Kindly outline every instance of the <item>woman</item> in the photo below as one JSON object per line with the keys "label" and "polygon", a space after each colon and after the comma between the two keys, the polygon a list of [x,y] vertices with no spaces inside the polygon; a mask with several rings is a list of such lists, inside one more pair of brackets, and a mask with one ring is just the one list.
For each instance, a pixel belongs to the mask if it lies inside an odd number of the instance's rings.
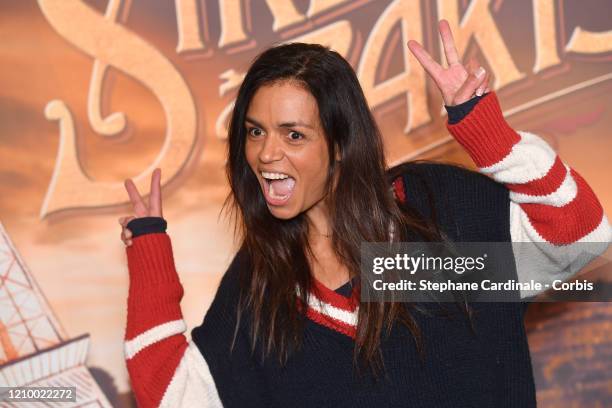
{"label": "woman", "polygon": [[[461,65],[447,22],[439,22],[448,68],[442,68],[413,40],[407,45],[439,87],[449,114],[448,130],[472,157],[482,174],[446,164],[408,163],[387,171],[379,134],[353,70],[341,56],[318,45],[292,44],[268,49],[255,60],[240,87],[230,125],[227,172],[242,245],[225,274],[203,322],[187,342],[180,306],[183,290],[174,266],[171,246],[162,213],[159,169],[152,174],[150,202],[147,207],[130,179],[125,183],[136,215],[120,219],[128,260],[130,283],[125,351],[133,389],[140,406],[270,407],[371,407],[404,406],[427,407],[500,406],[535,407],[535,393],[521,303],[489,303],[439,310],[434,306],[392,302],[359,302],[360,286],[358,274],[361,242],[410,241],[436,241],[529,242],[560,245],[581,242],[610,242],[610,228],[601,206],[584,179],[562,163],[551,148],[534,134],[513,131],[503,119],[495,93],[487,91],[487,73]],[[543,249],[537,273],[540,280],[567,278],[558,265],[585,261],[552,259]],[[518,279],[535,272],[516,259]]]}

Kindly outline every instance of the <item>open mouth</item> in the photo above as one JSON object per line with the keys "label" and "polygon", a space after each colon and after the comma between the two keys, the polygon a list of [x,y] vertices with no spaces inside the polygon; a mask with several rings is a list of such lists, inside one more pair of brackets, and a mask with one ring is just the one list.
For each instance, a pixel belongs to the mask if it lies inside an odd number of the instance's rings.
{"label": "open mouth", "polygon": [[276,206],[285,204],[290,198],[293,192],[295,185],[295,179],[292,177],[284,173],[266,172],[261,171],[261,174],[264,180],[264,195],[266,200],[270,205],[274,205]]}

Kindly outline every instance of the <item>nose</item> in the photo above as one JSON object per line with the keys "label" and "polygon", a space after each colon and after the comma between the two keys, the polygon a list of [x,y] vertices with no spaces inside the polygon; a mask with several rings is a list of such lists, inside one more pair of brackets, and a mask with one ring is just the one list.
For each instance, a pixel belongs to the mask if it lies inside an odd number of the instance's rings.
{"label": "nose", "polygon": [[266,136],[259,154],[259,160],[264,163],[268,163],[280,160],[283,158],[284,154],[282,143],[277,135],[272,134],[267,136]]}

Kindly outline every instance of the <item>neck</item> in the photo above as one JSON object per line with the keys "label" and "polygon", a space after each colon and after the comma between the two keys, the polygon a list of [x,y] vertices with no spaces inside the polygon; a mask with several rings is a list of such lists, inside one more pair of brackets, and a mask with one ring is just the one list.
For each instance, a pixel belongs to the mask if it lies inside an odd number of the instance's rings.
{"label": "neck", "polygon": [[309,231],[309,238],[311,241],[316,241],[322,239],[327,239],[331,238],[332,232],[332,228],[328,212],[323,200],[318,203],[308,211],[307,215]]}

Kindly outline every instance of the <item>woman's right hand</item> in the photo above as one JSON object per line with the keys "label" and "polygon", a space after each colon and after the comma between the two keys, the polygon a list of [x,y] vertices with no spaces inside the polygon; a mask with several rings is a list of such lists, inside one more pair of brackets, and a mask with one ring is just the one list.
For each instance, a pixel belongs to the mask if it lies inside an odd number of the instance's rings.
{"label": "woman's right hand", "polygon": [[133,207],[133,211],[134,215],[126,216],[119,218],[119,224],[122,226],[121,239],[127,247],[132,245],[132,232],[127,228],[127,224],[133,219],[145,217],[163,217],[161,195],[161,188],[160,184],[161,178],[161,169],[157,168],[152,172],[149,202],[147,207],[132,179],[126,179],[124,183],[126,189]]}

